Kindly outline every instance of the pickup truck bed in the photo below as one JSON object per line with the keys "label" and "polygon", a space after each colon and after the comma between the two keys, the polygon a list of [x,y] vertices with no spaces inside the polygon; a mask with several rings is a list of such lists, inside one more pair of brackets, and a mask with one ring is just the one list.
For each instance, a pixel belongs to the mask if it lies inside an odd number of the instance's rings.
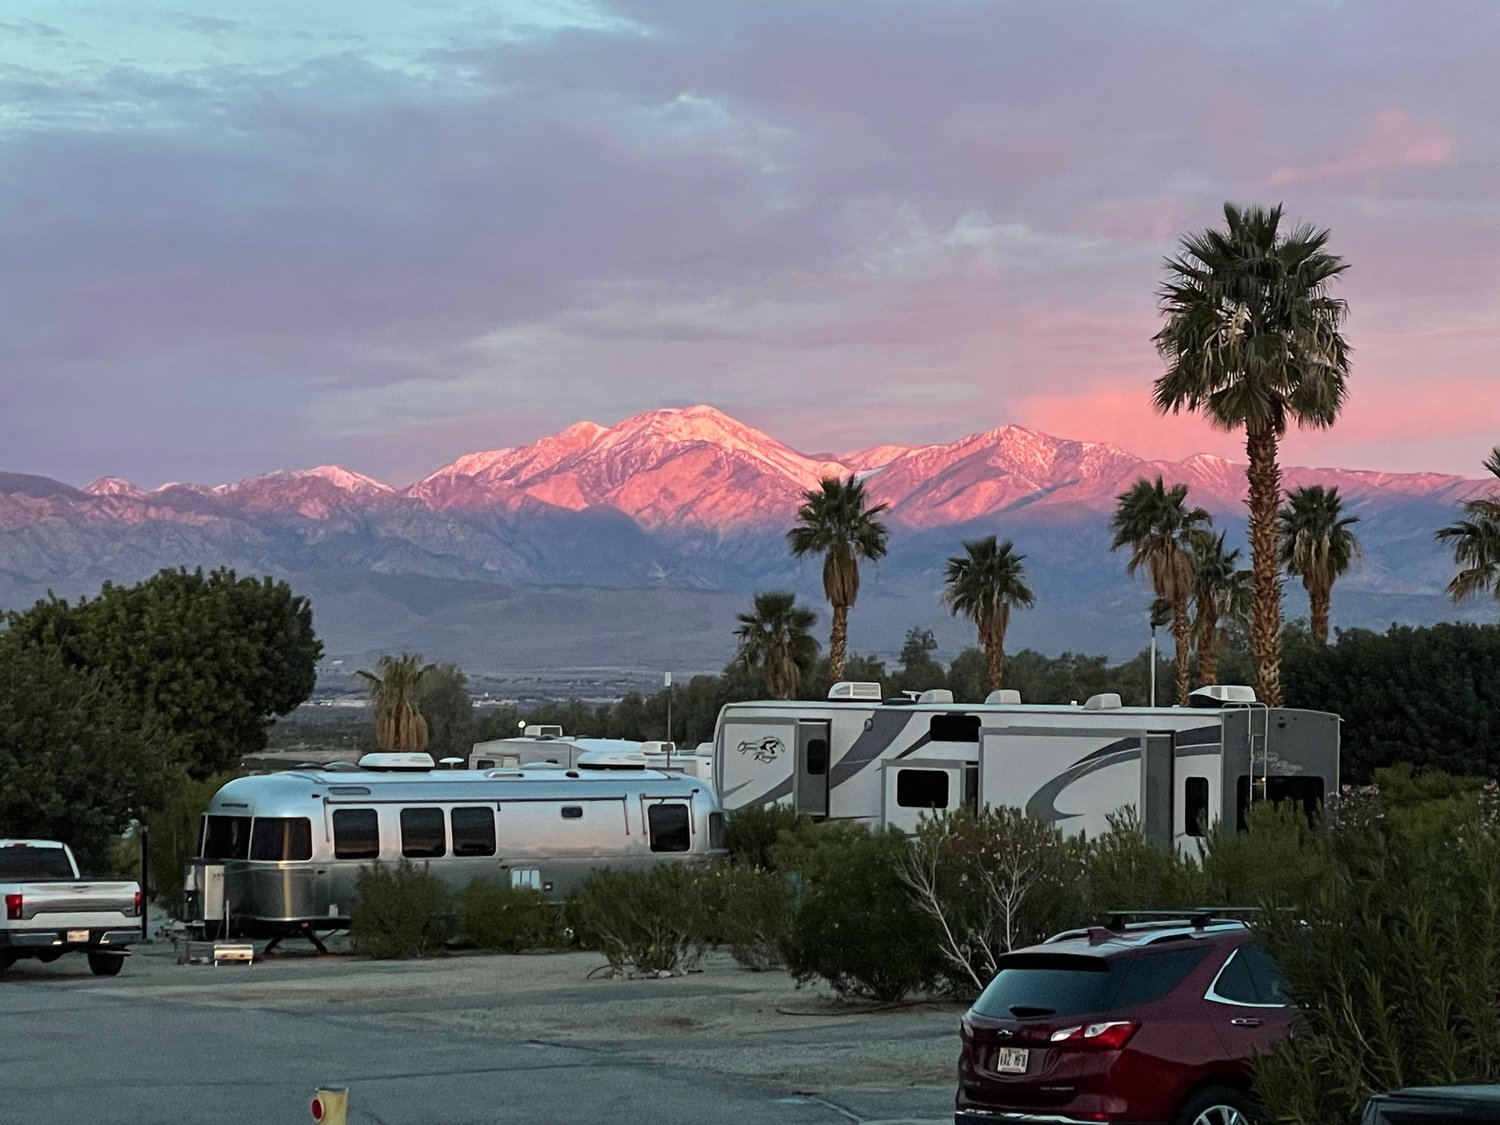
{"label": "pickup truck bed", "polygon": [[28,957],[49,961],[72,951],[86,952],[91,970],[97,975],[114,975],[119,971],[130,944],[140,939],[141,894],[136,882],[81,880],[69,849],[53,841],[0,839],[0,973],[16,960]]}

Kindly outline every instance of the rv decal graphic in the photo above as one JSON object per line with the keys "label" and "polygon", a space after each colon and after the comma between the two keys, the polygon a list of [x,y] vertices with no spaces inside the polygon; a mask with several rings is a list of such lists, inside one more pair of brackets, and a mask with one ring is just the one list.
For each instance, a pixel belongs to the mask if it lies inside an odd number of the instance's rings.
{"label": "rv decal graphic", "polygon": [[750,740],[742,741],[738,744],[737,751],[742,755],[749,753],[757,762],[768,763],[776,761],[785,751],[785,746],[780,738],[773,736],[768,736],[757,741]]}

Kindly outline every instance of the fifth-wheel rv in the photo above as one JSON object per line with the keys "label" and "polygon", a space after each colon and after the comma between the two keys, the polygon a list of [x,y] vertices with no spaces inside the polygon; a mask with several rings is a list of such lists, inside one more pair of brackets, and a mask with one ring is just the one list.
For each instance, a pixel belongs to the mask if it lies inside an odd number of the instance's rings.
{"label": "fifth-wheel rv", "polygon": [[1109,816],[1131,805],[1149,838],[1167,847],[1185,847],[1220,820],[1243,825],[1248,807],[1254,800],[1294,800],[1311,811],[1338,785],[1340,719],[1331,713],[1264,706],[1247,687],[1215,686],[1196,691],[1189,707],[1123,707],[1117,694],[1098,695],[1079,705],[1022,705],[1016,692],[993,692],[983,705],[956,704],[947,690],[882,701],[878,684],[839,683],[826,701],[770,701],[731,703],[722,708],[716,725],[714,774],[725,810],[778,803],[815,817],[914,829],[921,814],[964,808],[1013,806],[1073,833],[1107,831]]}
{"label": "fifth-wheel rv", "polygon": [[[697,779],[650,770],[614,771],[558,768],[433,771],[426,755],[367,755],[362,763],[384,768],[299,770],[236,779],[223,786],[212,799],[203,819],[198,856],[187,863],[187,921],[202,929],[254,936],[308,935],[347,928],[359,870],[377,862],[394,865],[404,859],[427,868],[458,889],[480,876],[537,889],[559,902],[589,872],[600,867],[641,867],[663,862],[690,862],[725,854],[723,817],[713,789]],[[425,759],[427,769],[403,763],[406,757]]]}

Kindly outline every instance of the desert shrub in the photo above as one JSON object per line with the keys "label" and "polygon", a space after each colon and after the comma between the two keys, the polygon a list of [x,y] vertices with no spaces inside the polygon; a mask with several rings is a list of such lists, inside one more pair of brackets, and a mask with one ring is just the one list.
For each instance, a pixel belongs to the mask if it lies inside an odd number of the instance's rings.
{"label": "desert shrub", "polygon": [[1233,823],[1221,823],[1210,830],[1203,843],[1203,875],[1205,895],[1213,905],[1260,907],[1292,906],[1309,900],[1333,875],[1332,839],[1319,820],[1310,821],[1299,806],[1289,803],[1256,802],[1248,811],[1246,832],[1237,831]]}
{"label": "desert shrub", "polygon": [[713,873],[718,883],[709,896],[719,911],[715,932],[716,941],[727,945],[735,960],[745,968],[760,971],[783,967],[785,963],[785,950],[791,936],[794,916],[794,895],[788,876],[780,872],[750,866],[722,865]]}
{"label": "desert shrub", "polygon": [[1500,815],[1492,790],[1457,831],[1446,837],[1414,839],[1384,815],[1374,794],[1358,794],[1352,816],[1341,815],[1332,836],[1333,868],[1324,885],[1309,888],[1292,911],[1273,912],[1261,923],[1261,937],[1286,972],[1289,993],[1304,1013],[1298,1034],[1256,1063],[1256,1086],[1273,1121],[1313,1125],[1354,1125],[1369,1094],[1405,1086],[1496,1082],[1500,1074]]}
{"label": "desert shrub", "polygon": [[952,991],[976,996],[997,972],[997,958],[1014,948],[1035,943],[1054,931],[1078,922],[1082,907],[1083,845],[1066,839],[1056,825],[1032,818],[1013,808],[990,808],[977,813],[966,811],[921,820],[914,840],[901,856],[900,876],[913,903],[926,920]]}
{"label": "desert shrub", "polygon": [[597,870],[571,894],[564,913],[581,946],[603,953],[613,969],[633,969],[646,973],[675,972],[695,964],[716,935],[723,912],[723,886],[713,865],[662,863],[645,870]]}
{"label": "desert shrub", "polygon": [[1147,838],[1132,806],[1108,817],[1109,830],[1083,843],[1084,917],[1101,922],[1111,909],[1162,910],[1199,906],[1210,900],[1201,866],[1175,849],[1165,849]]}
{"label": "desert shrub", "polygon": [[427,956],[441,949],[453,935],[455,922],[451,892],[442,879],[427,869],[403,860],[396,865],[374,864],[359,873],[356,882],[350,930],[356,952],[379,960]]}
{"label": "desert shrub", "polygon": [[823,977],[840,995],[861,995],[894,1002],[912,991],[931,987],[944,971],[933,923],[916,905],[902,878],[910,849],[906,836],[894,829],[875,833],[848,826],[819,826],[824,832],[801,831],[795,841],[786,841],[776,849],[778,864],[803,863],[786,868],[801,876],[801,899],[786,947],[787,966],[800,983]]}
{"label": "desert shrub", "polygon": [[789,805],[748,806],[728,814],[726,829],[726,842],[732,864],[754,868],[773,869],[773,850],[782,833],[796,828],[799,823],[810,823],[807,817],[799,816]]}
{"label": "desert shrub", "polygon": [[460,942],[474,948],[511,953],[533,948],[558,946],[564,944],[559,909],[541,892],[533,888],[517,887],[496,879],[480,878],[469,883],[462,895],[462,917],[457,938]]}

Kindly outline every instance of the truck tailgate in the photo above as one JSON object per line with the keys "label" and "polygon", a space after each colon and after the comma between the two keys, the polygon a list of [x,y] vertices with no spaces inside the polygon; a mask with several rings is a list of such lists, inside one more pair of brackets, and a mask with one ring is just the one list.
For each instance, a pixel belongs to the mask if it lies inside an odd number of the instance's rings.
{"label": "truck tailgate", "polygon": [[[7,911],[0,921],[0,929],[96,929],[138,925],[136,906],[137,884],[132,882],[92,881],[60,882],[5,883]],[[11,897],[20,896],[19,911],[11,911]]]}

